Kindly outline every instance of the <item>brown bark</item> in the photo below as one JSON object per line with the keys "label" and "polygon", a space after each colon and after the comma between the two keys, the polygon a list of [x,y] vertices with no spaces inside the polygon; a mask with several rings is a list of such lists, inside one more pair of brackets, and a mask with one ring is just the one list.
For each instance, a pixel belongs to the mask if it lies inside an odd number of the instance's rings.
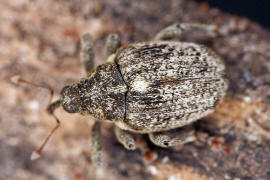
{"label": "brown bark", "polygon": [[[0,81],[1,85],[0,92],[0,122],[1,126],[0,139],[0,179],[164,179],[168,178],[183,179],[270,179],[270,73],[270,38],[269,31],[243,17],[239,17],[222,12],[216,9],[209,8],[207,4],[199,4],[186,0],[142,0],[134,1],[116,0],[90,1],[56,1],[52,0],[42,1],[10,1],[0,0],[0,35],[1,39],[0,46]],[[135,41],[150,40],[161,29],[175,22],[195,22],[217,24],[219,28],[217,37],[206,42],[207,45],[223,58],[226,63],[230,85],[227,97],[214,114],[207,117],[195,124],[199,140],[198,142],[171,149],[164,149],[153,146],[144,136],[137,138],[141,148],[133,152],[126,151],[116,140],[110,124],[104,124],[103,129],[104,138],[105,167],[96,169],[83,158],[82,151],[88,151],[90,128],[93,123],[90,118],[77,115],[68,114],[61,109],[56,111],[62,123],[60,128],[46,148],[40,160],[30,161],[29,157],[31,153],[41,142],[54,125],[53,119],[44,112],[49,94],[44,90],[38,89],[27,86],[17,86],[10,83],[8,78],[15,73],[19,73],[25,78],[35,82],[52,86],[58,95],[63,86],[83,76],[83,68],[79,61],[76,51],[78,39],[83,33],[89,31],[96,43],[95,49],[98,63],[102,62],[103,57],[102,50],[105,38],[110,32],[119,32],[124,45]],[[181,40],[193,41],[197,39],[205,44],[204,38],[193,34],[188,37],[182,37]]]}

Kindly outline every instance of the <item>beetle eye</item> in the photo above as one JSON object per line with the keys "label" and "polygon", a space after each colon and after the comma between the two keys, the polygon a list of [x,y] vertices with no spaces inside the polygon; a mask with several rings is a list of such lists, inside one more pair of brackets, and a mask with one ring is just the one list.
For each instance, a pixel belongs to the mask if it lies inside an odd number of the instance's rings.
{"label": "beetle eye", "polygon": [[61,93],[62,105],[65,111],[69,112],[70,113],[75,113],[79,111],[80,102],[80,98],[79,98],[77,89],[71,86],[66,86],[62,89]]}
{"label": "beetle eye", "polygon": [[70,86],[65,86],[61,91],[60,95],[61,94],[62,96],[69,87],[70,89]]}

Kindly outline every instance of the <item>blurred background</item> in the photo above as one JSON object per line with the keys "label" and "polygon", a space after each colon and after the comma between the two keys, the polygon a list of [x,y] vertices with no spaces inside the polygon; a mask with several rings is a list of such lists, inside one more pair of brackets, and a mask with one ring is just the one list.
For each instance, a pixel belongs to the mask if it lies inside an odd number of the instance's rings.
{"label": "blurred background", "polygon": [[249,0],[202,0],[196,0],[196,1],[201,3],[203,2],[207,2],[211,7],[215,7],[220,9],[226,12],[228,12],[236,15],[248,17],[250,19],[259,23],[265,27],[270,29],[270,2],[267,0],[261,0],[257,1]]}

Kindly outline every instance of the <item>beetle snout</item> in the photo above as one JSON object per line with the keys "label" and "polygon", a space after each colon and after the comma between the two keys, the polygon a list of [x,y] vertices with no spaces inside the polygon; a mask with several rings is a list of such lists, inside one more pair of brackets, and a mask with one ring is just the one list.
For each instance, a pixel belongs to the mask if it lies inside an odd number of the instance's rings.
{"label": "beetle snout", "polygon": [[66,111],[70,113],[75,113],[79,111],[80,103],[79,93],[77,88],[72,86],[66,86],[62,89],[61,93],[61,97],[62,105],[65,111]]}

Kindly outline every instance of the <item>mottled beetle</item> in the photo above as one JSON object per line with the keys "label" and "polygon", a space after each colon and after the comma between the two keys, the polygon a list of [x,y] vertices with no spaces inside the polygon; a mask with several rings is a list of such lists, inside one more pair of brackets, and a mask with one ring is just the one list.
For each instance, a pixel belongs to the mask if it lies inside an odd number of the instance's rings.
{"label": "mottled beetle", "polygon": [[186,31],[196,30],[205,33],[208,37],[215,34],[216,27],[212,25],[208,25],[187,23],[171,25],[158,33],[153,41],[129,44],[121,47],[118,34],[113,34],[108,37],[105,48],[107,61],[93,69],[93,62],[94,58],[93,45],[90,35],[86,33],[81,40],[81,50],[80,57],[85,66],[88,76],[71,85],[64,87],[61,93],[61,98],[53,103],[48,107],[48,111],[53,115],[54,110],[61,105],[68,113],[80,113],[84,115],[91,115],[97,119],[93,127],[92,134],[92,154],[94,162],[99,163],[102,161],[100,129],[100,121],[106,121],[113,122],[116,136],[118,140],[126,149],[134,150],[136,146],[132,133],[144,133],[148,134],[151,141],[155,144],[162,147],[167,147],[174,146],[195,140],[194,134],[192,130],[180,130],[176,137],[169,136],[165,131],[185,126],[213,112],[215,108],[225,95],[228,85],[226,78],[225,67],[221,59],[212,51],[205,46],[192,43],[184,42],[168,41]]}

